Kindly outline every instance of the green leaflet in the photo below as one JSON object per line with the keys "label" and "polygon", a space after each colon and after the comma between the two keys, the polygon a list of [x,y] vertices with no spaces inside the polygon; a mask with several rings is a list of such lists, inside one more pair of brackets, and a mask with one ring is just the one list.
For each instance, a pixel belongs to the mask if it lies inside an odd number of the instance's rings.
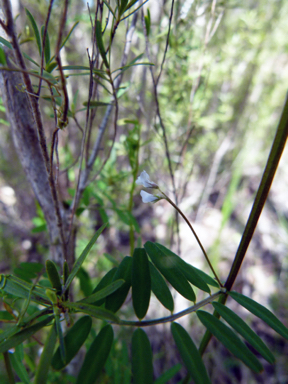
{"label": "green leaflet", "polygon": [[183,273],[179,269],[175,262],[175,258],[162,252],[162,250],[153,243],[149,241],[145,243],[144,247],[146,251],[150,257],[152,261],[155,266],[170,283],[180,294],[189,300],[195,302],[196,298],[193,290]]}
{"label": "green leaflet", "polygon": [[0,346],[0,353],[2,353],[10,349],[15,347],[23,342],[30,337],[35,333],[51,322],[54,317],[55,316],[50,316],[43,320],[29,327],[23,329],[6,340],[1,343]]}
{"label": "green leaflet", "polygon": [[120,279],[125,280],[125,283],[115,292],[110,295],[106,297],[106,303],[105,307],[109,310],[113,312],[117,312],[121,307],[125,300],[131,286],[132,263],[132,257],[126,256],[122,261],[118,267],[113,279],[113,281]]}
{"label": "green leaflet", "polygon": [[87,338],[90,332],[92,324],[92,320],[90,316],[84,316],[78,320],[68,331],[64,338],[64,342],[66,351],[66,361],[64,362],[61,357],[60,346],[56,351],[53,357],[52,362],[52,367],[56,370],[60,370],[64,368],[76,355],[83,344]]}
{"label": "green leaflet", "polygon": [[[48,32],[48,29],[46,33],[45,43],[44,52],[44,56],[46,65],[46,67],[48,63],[49,65],[51,55],[50,48],[50,40]],[[42,44],[43,46],[43,39],[45,27],[44,24],[41,28],[41,32]]]}
{"label": "green leaflet", "polygon": [[175,262],[175,263],[184,275],[186,278],[191,284],[208,293],[211,293],[210,289],[206,283],[202,278],[194,267],[187,263],[182,259],[171,251],[162,245],[157,243],[154,244],[163,252],[163,253],[172,258],[174,258]]}
{"label": "green leaflet", "polygon": [[166,371],[159,377],[154,381],[154,384],[165,384],[171,379],[179,372],[181,368],[181,364],[179,363],[170,368]]}
{"label": "green leaflet", "polygon": [[134,331],[132,338],[132,362],[133,384],[153,384],[153,376],[152,351],[150,343],[148,338],[146,334],[143,329],[139,328]]}
{"label": "green leaflet", "polygon": [[245,339],[271,364],[275,362],[275,358],[268,348],[263,342],[259,336],[236,314],[233,311],[222,304],[217,302],[213,302],[212,304],[222,318],[233,328]]}
{"label": "green leaflet", "polygon": [[47,260],[46,263],[46,270],[49,280],[51,283],[52,287],[56,289],[56,293],[57,295],[61,295],[62,290],[62,286],[59,273],[58,272],[56,265],[52,260]]}
{"label": "green leaflet", "polygon": [[22,383],[26,384],[30,384],[30,381],[29,376],[25,367],[21,359],[20,360],[18,355],[17,357],[17,352],[9,354],[9,355],[12,366],[16,373],[19,377]]}
{"label": "green leaflet", "polygon": [[148,258],[146,253],[143,248],[136,248],[133,253],[132,270],[132,298],[134,310],[136,315],[140,320],[144,318],[147,312],[149,306],[151,290],[151,280],[149,266]]}
{"label": "green leaflet", "polygon": [[105,65],[108,70],[109,68],[109,64],[107,59],[103,41],[102,36],[102,26],[100,21],[98,19],[96,22],[96,32],[95,30],[96,36],[96,40],[99,51]]}
{"label": "green leaflet", "polygon": [[46,383],[47,377],[53,354],[56,343],[57,337],[56,327],[55,322],[51,327],[51,328],[48,335],[47,336],[43,351],[42,351],[39,363],[38,364],[35,377],[34,382],[33,384],[39,384]]}
{"label": "green leaflet", "polygon": [[81,267],[78,272],[76,276],[79,280],[80,284],[80,289],[86,297],[91,295],[93,290],[91,280],[89,275],[87,271],[82,267]]}
{"label": "green leaflet", "polygon": [[39,30],[36,23],[34,18],[30,12],[27,8],[25,8],[26,14],[31,24],[35,37],[38,48],[39,53],[40,57],[42,52],[42,47],[40,35]]}
{"label": "green leaflet", "polygon": [[[111,283],[112,283],[114,277],[117,270],[117,267],[114,267],[104,275],[104,276],[97,285],[92,292],[92,294],[99,292],[101,290],[106,287]],[[101,306],[105,301],[104,297],[103,299],[97,301],[93,303],[93,304],[97,306]]]}
{"label": "green leaflet", "polygon": [[57,307],[57,312],[55,311],[56,312],[55,317],[56,331],[59,341],[60,354],[61,356],[62,361],[66,361],[66,350],[64,342],[64,340],[61,323],[60,322],[60,317],[58,314],[58,309]]}
{"label": "green leaflet", "polygon": [[284,338],[288,340],[288,330],[282,323],[273,313],[263,306],[255,301],[235,291],[228,292],[232,298],[249,311],[253,314],[261,319],[268,325]]}
{"label": "green leaflet", "polygon": [[94,303],[101,300],[101,299],[105,298],[120,288],[125,282],[123,279],[120,279],[113,282],[107,286],[91,295],[81,300],[80,303]]}
{"label": "green leaflet", "polygon": [[112,346],[113,340],[113,330],[111,325],[106,325],[99,333],[94,340],[89,349],[86,355],[82,366],[77,379],[76,384],[94,384],[101,372],[109,355]]}
{"label": "green leaflet", "polygon": [[252,352],[248,348],[233,331],[218,319],[214,316],[207,312],[200,310],[196,312],[198,317],[202,323],[222,344],[233,354],[248,366],[252,370],[257,373],[261,372],[263,369],[262,365]]}
{"label": "green leaflet", "polygon": [[173,312],[174,308],[174,303],[172,295],[165,281],[162,276],[151,262],[149,262],[150,273],[151,277],[151,287],[153,292],[157,298],[162,304],[165,307],[170,311]]}
{"label": "green leaflet", "polygon": [[200,354],[197,348],[187,332],[180,324],[173,322],[171,325],[171,331],[176,344],[179,351],[182,359],[189,373],[196,384],[207,384],[211,383],[209,378],[205,367]]}
{"label": "green leaflet", "polygon": [[67,290],[74,278],[76,276],[84,261],[91,249],[94,244],[107,225],[108,223],[103,224],[100,228],[95,234],[87,245],[84,250],[76,261],[70,273],[63,289],[63,293]]}
{"label": "green leaflet", "polygon": [[86,313],[91,316],[99,319],[111,321],[115,323],[118,323],[119,321],[118,317],[112,312],[104,308],[98,307],[94,305],[83,303],[75,303],[65,302],[65,307],[66,307],[75,311],[76,312],[81,312]]}
{"label": "green leaflet", "polygon": [[0,47],[0,64],[5,65],[6,65],[6,56],[4,51],[2,47]]}
{"label": "green leaflet", "polygon": [[0,279],[0,289],[7,293],[21,298],[28,299],[30,298],[30,300],[46,306],[51,304],[43,288],[36,286],[35,285],[34,289],[32,284],[14,276],[10,275],[5,276],[1,274]]}

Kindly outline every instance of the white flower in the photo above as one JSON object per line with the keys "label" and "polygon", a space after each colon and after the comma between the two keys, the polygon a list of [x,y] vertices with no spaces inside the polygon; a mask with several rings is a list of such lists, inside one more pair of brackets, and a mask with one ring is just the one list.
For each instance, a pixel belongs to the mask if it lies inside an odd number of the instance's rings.
{"label": "white flower", "polygon": [[142,198],[143,203],[147,203],[154,202],[158,201],[164,197],[160,194],[156,195],[155,196],[143,190],[141,190],[140,194]]}
{"label": "white flower", "polygon": [[143,171],[139,177],[137,178],[136,183],[136,184],[141,185],[147,188],[153,188],[157,189],[159,188],[157,184],[151,181],[149,176],[146,171]]}

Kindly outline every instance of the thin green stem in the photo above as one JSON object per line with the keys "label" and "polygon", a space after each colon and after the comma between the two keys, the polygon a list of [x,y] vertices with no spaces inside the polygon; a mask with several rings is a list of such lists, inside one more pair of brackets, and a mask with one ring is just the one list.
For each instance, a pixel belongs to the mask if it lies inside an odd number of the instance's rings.
{"label": "thin green stem", "polygon": [[143,321],[131,321],[121,320],[118,322],[113,324],[128,326],[137,326],[142,327],[149,326],[171,322],[186,315],[196,311],[202,307],[214,301],[220,296],[225,294],[226,293],[221,290],[201,301],[195,305],[188,308],[175,314],[165,317],[151,320]]}
{"label": "thin green stem", "polygon": [[183,218],[191,230],[202,251],[205,257],[211,270],[215,277],[220,287],[224,287],[223,286],[211,263],[205,250],[200,240],[191,224],[187,218],[184,214],[178,207],[177,205],[173,203],[168,196],[159,189],[159,190],[163,195],[168,202],[176,209]]}

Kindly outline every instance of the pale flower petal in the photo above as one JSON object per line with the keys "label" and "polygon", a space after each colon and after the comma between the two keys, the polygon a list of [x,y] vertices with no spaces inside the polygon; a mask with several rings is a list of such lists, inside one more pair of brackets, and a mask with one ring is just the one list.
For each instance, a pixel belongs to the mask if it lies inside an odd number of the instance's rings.
{"label": "pale flower petal", "polygon": [[143,190],[141,190],[140,194],[142,198],[143,203],[148,203],[153,202],[157,200],[159,200],[159,198]]}
{"label": "pale flower petal", "polygon": [[141,185],[147,188],[153,188],[157,189],[159,188],[157,184],[151,181],[149,176],[147,172],[145,171],[144,170],[138,178],[137,177],[136,184]]}

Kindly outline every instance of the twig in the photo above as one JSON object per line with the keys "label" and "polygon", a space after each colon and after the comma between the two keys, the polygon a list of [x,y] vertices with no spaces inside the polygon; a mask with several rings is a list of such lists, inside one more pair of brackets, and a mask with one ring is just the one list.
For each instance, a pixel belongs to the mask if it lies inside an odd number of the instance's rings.
{"label": "twig", "polygon": [[64,99],[63,104],[63,113],[62,115],[60,124],[64,124],[67,122],[67,118],[69,106],[69,101],[67,89],[66,85],[66,81],[62,66],[60,54],[61,44],[62,40],[62,36],[65,26],[67,17],[68,7],[69,0],[65,0],[65,3],[60,25],[57,42],[56,49],[55,58],[58,65],[58,69],[60,73],[60,76],[61,80]]}
{"label": "twig", "polygon": [[[54,0],[50,0],[49,6],[48,8],[47,15],[45,23],[44,31],[43,36],[42,46],[41,61],[41,70],[40,74],[42,78],[43,75],[44,65],[44,55],[46,40],[48,28],[48,26],[52,10],[52,8]],[[40,78],[37,94],[39,97],[41,90],[42,79]]]}
{"label": "twig", "polygon": [[162,62],[161,65],[160,71],[156,81],[156,85],[158,85],[162,72],[166,57],[167,51],[168,51],[169,41],[170,34],[172,21],[173,16],[174,4],[174,0],[172,0],[171,8],[170,13],[169,22],[168,33],[167,35],[165,49]]}

